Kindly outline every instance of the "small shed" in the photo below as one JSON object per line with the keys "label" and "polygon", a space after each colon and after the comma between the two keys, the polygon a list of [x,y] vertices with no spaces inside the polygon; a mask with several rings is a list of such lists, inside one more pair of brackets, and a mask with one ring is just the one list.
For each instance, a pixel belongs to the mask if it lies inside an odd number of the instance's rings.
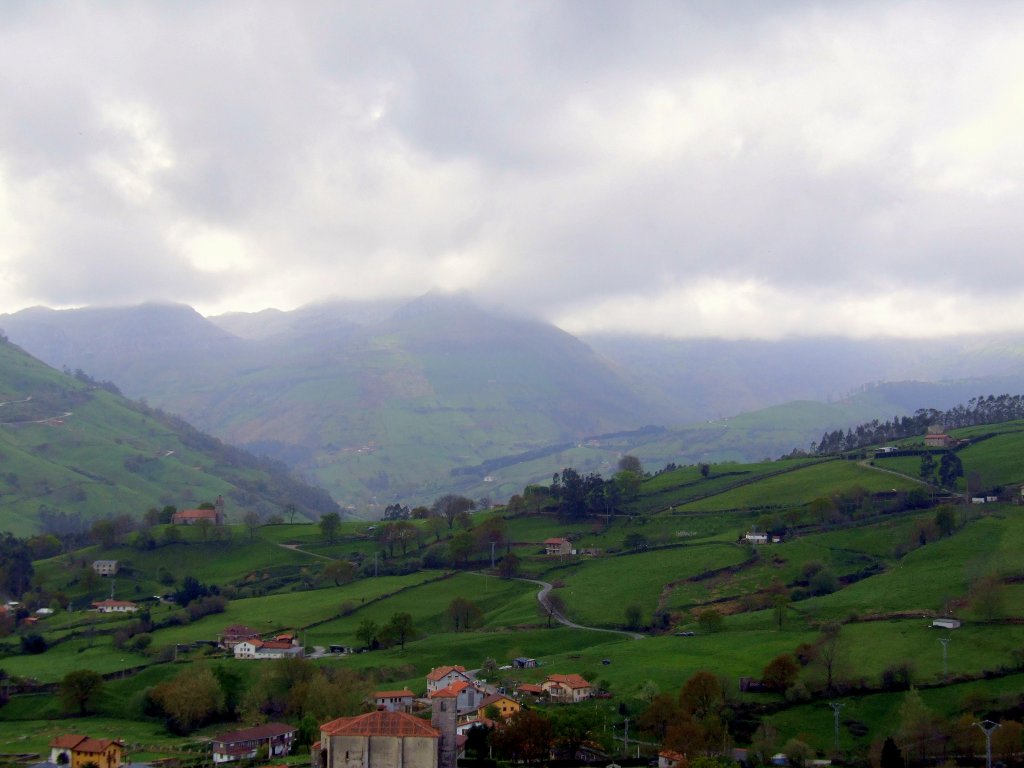
{"label": "small shed", "polygon": [[961,621],[953,618],[946,617],[944,618],[938,618],[934,619],[931,625],[932,627],[948,629],[956,629],[961,627]]}
{"label": "small shed", "polygon": [[513,660],[513,667],[520,669],[533,668],[537,667],[537,662],[535,658],[518,657]]}

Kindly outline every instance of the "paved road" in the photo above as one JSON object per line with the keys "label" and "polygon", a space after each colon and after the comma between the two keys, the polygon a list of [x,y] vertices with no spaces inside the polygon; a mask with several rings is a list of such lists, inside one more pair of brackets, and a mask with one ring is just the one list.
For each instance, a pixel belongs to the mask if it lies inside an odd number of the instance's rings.
{"label": "paved road", "polygon": [[[517,580],[538,584],[541,588],[537,596],[538,601],[551,615],[555,620],[567,627],[584,630],[620,634],[639,640],[645,638],[643,634],[626,631],[586,626],[573,622],[551,605],[548,596],[553,587],[552,584],[541,580],[518,577]],[[486,574],[477,573],[475,574],[486,578],[494,578]]]}

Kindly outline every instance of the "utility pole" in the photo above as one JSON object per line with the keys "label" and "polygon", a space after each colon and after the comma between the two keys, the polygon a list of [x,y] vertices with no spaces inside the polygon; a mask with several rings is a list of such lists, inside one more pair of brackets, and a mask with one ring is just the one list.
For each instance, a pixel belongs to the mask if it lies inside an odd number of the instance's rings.
{"label": "utility pole", "polygon": [[843,702],[834,701],[829,703],[834,713],[834,732],[835,752],[837,756],[840,751],[840,713],[844,705]]}
{"label": "utility pole", "polygon": [[947,647],[951,639],[949,636],[944,638],[940,638],[939,641],[942,645],[943,674],[943,678],[947,676]]}
{"label": "utility pole", "polygon": [[974,722],[973,725],[979,727],[985,733],[986,743],[986,768],[992,768],[991,739],[991,733],[1001,725],[990,720],[985,720],[980,722]]}
{"label": "utility pole", "polygon": [[376,551],[374,553],[374,572],[375,578],[378,574],[378,555]]}
{"label": "utility pole", "polygon": [[493,570],[495,566],[495,542],[491,540],[491,569]]}
{"label": "utility pole", "polygon": [[[629,729],[629,718],[625,718],[624,743],[624,752],[628,757]],[[991,768],[991,766],[987,767]]]}

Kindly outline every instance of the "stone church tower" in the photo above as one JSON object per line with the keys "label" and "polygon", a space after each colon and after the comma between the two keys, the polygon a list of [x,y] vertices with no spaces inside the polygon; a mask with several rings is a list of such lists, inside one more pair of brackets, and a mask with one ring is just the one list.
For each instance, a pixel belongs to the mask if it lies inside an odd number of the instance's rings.
{"label": "stone church tower", "polygon": [[441,733],[438,744],[438,768],[456,768],[457,749],[456,736],[457,693],[446,688],[431,694],[431,702],[432,708],[431,725]]}

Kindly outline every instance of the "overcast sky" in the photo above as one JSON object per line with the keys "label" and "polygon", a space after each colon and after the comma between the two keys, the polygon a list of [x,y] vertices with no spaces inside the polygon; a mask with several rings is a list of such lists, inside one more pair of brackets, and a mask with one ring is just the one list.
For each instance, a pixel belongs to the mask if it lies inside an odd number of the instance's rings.
{"label": "overcast sky", "polygon": [[925,335],[1024,328],[1024,7],[1018,2],[515,2],[202,2],[6,2],[0,5],[0,312],[41,304],[59,307],[174,299],[207,313],[295,306],[331,297],[368,298],[418,295],[432,288],[461,290],[545,317],[574,332],[621,330],[685,336],[772,337],[794,333]]}

